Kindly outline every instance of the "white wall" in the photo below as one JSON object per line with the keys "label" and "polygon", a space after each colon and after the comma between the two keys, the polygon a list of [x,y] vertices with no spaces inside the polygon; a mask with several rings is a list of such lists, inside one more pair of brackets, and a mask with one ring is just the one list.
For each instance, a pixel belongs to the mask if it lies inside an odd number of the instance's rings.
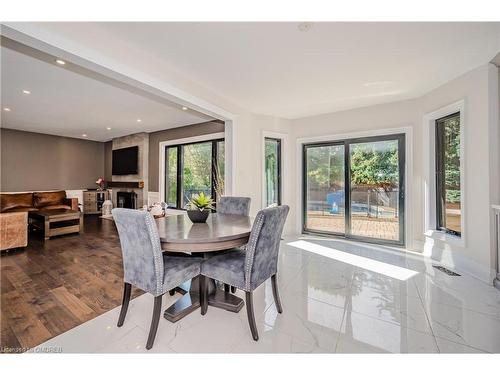
{"label": "white wall", "polygon": [[[255,215],[258,210],[262,209],[262,187],[263,179],[262,156],[264,152],[263,145],[264,132],[273,132],[289,134],[290,125],[290,121],[284,119],[261,115],[251,114],[237,116],[234,121],[233,133],[234,151],[234,178],[233,195],[246,196],[251,197],[252,201],[251,206],[251,215]],[[292,206],[293,202],[293,190],[289,188],[292,187],[294,174],[291,169],[295,165],[290,161],[294,160],[295,153],[291,143],[287,138],[282,145],[283,171],[283,178],[282,183],[284,187],[282,203]],[[294,222],[293,217],[291,214],[285,229],[286,234],[294,231]]]}
{"label": "white wall", "polygon": [[[420,105],[422,113],[428,113],[452,103],[463,99],[465,106],[465,209],[466,213],[465,222],[466,243],[464,247],[455,245],[438,240],[433,244],[430,240],[426,239],[433,258],[458,269],[471,273],[484,280],[492,280],[494,267],[493,256],[493,218],[491,208],[491,204],[498,202],[498,171],[500,167],[498,155],[498,96],[497,69],[491,63],[480,67],[430,92],[421,98]],[[493,110],[495,101],[497,107]]]}
{"label": "white wall", "polygon": [[[386,129],[408,127],[412,129],[413,146],[411,171],[411,199],[406,203],[410,214],[411,236],[408,240],[408,248],[422,251],[425,243],[432,257],[451,267],[471,274],[490,283],[493,278],[494,261],[493,248],[493,219],[490,206],[500,201],[499,180],[500,162],[498,152],[500,144],[498,130],[498,69],[491,64],[485,64],[419,98],[312,117],[292,120],[292,142],[297,142],[302,138],[310,138],[359,132],[368,133]],[[424,236],[424,212],[423,187],[426,179],[423,166],[423,115],[455,102],[465,100],[465,151],[466,229],[467,242],[465,247],[457,247],[445,242],[432,240]],[[301,220],[301,210],[295,202],[293,209],[295,220]],[[300,194],[300,186],[294,185],[295,195]],[[296,158],[301,158],[300,153],[296,149]],[[296,168],[294,173],[302,173]]]}

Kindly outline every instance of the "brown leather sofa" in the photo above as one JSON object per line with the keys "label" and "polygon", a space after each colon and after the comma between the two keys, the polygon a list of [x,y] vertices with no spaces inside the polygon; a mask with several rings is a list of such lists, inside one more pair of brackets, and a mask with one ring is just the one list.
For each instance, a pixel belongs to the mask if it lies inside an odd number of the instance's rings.
{"label": "brown leather sofa", "polygon": [[5,250],[18,247],[23,247],[27,246],[28,225],[28,213],[33,211],[57,209],[67,209],[78,210],[78,202],[77,198],[66,198],[66,191],[53,191],[49,192],[13,193],[0,193],[0,250]]}

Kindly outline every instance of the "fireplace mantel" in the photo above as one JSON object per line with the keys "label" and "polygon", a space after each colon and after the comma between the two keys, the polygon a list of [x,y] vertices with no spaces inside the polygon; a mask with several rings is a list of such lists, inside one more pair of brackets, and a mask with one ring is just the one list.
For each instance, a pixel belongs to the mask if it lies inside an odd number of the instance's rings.
{"label": "fireplace mantel", "polygon": [[140,189],[144,189],[144,181],[108,181],[107,183],[107,187],[110,188],[114,188],[112,187],[119,188]]}

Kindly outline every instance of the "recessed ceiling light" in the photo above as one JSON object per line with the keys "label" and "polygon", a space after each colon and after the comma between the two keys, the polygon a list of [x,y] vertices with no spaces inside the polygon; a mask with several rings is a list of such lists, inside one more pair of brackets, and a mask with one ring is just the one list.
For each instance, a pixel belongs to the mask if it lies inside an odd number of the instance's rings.
{"label": "recessed ceiling light", "polygon": [[110,127],[105,128],[108,130],[109,130],[113,129]]}
{"label": "recessed ceiling light", "polygon": [[3,110],[7,112],[10,112],[12,110],[10,108],[6,107],[4,107]]}
{"label": "recessed ceiling light", "polygon": [[87,134],[82,134],[82,137],[87,137]]}
{"label": "recessed ceiling light", "polygon": [[142,122],[142,121],[139,117],[136,121],[139,123]]}
{"label": "recessed ceiling light", "polygon": [[299,31],[303,32],[307,32],[313,27],[313,23],[311,22],[301,22],[303,23],[299,23],[298,27]]}
{"label": "recessed ceiling light", "polygon": [[65,61],[60,59],[57,59],[55,60],[57,64],[61,65],[65,65],[66,63]]}
{"label": "recessed ceiling light", "polygon": [[183,105],[182,110],[187,111],[188,109],[188,108],[184,106]]}
{"label": "recessed ceiling light", "polygon": [[23,94],[27,94],[25,95],[31,94],[31,91],[27,90],[23,89],[25,90],[22,90]]}

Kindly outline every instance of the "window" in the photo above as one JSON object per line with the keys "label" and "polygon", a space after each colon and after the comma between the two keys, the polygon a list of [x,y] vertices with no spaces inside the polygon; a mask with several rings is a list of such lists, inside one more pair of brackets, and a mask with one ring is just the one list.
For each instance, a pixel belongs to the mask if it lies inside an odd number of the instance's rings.
{"label": "window", "polygon": [[171,207],[177,207],[177,189],[178,185],[177,177],[178,163],[180,160],[178,157],[178,147],[168,147],[166,150],[166,165],[167,187],[167,192],[165,202]]}
{"label": "window", "polygon": [[404,219],[405,193],[405,134],[391,134],[388,135],[349,139],[303,145],[303,232],[329,234],[370,242],[392,244],[405,246],[405,223]]}
{"label": "window", "polygon": [[460,237],[462,232],[461,223],[461,195],[460,172],[460,112],[435,120],[435,134],[436,188],[436,226],[438,230]]}
{"label": "window", "polygon": [[224,182],[225,170],[225,145],[224,140],[217,141],[217,145],[216,156],[217,154],[216,163],[217,161],[216,168],[215,173],[216,173],[214,181],[215,187],[214,186],[217,200],[224,194],[225,188]]}
{"label": "window", "polygon": [[202,192],[218,200],[224,191],[224,170],[225,166],[224,153],[224,139],[218,139],[187,144],[167,146],[165,150],[165,201],[169,207],[183,209],[193,195],[198,194]]}
{"label": "window", "polygon": [[266,193],[265,202],[267,207],[273,204],[281,205],[281,139],[271,138],[265,137],[265,195]]}

